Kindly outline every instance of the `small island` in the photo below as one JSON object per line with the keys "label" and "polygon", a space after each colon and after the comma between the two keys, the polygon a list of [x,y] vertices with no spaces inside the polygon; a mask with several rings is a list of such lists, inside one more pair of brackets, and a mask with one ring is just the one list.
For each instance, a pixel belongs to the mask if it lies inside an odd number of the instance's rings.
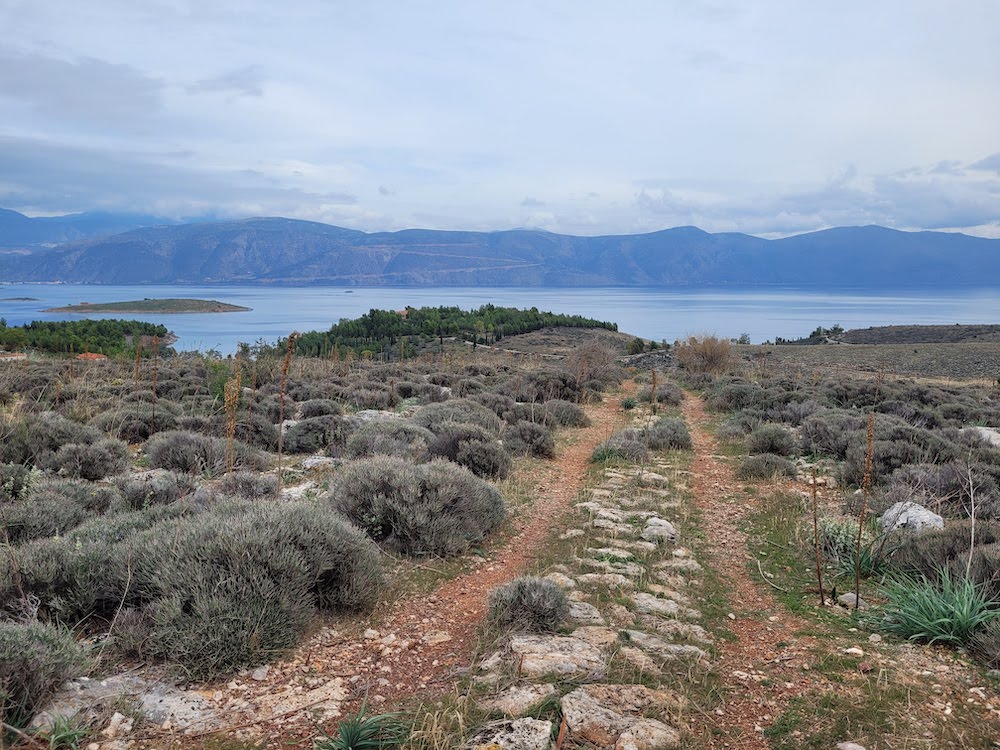
{"label": "small island", "polygon": [[30,297],[8,297],[4,298],[0,298],[0,302],[17,302],[26,301],[24,302],[33,301],[38,301],[38,298]]}
{"label": "small island", "polygon": [[67,306],[51,308],[41,311],[48,312],[88,314],[93,313],[164,314],[249,312],[252,308],[211,300],[180,298],[152,299],[148,298],[141,300],[101,303],[82,302]]}

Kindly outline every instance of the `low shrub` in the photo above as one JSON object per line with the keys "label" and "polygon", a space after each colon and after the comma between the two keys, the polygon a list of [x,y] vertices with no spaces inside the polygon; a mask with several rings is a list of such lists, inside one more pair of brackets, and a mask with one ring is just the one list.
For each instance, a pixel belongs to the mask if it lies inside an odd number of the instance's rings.
{"label": "low shrub", "polygon": [[970,649],[973,655],[977,660],[988,668],[995,669],[1000,669],[1000,618],[996,618],[975,633],[971,640]]}
{"label": "low shrub", "polygon": [[335,456],[341,454],[348,438],[357,426],[356,421],[347,417],[328,415],[300,420],[286,427],[283,439],[283,448],[286,453],[295,454],[312,453],[323,451]]}
{"label": "low shrub", "polygon": [[131,510],[137,510],[156,505],[166,505],[192,493],[195,488],[194,482],[187,476],[161,469],[131,475],[121,478],[116,482],[124,507]]}
{"label": "low shrub", "polygon": [[737,478],[742,480],[769,479],[781,476],[795,477],[797,472],[794,464],[786,458],[771,453],[764,453],[747,457],[738,468],[736,474]]}
{"label": "low shrub", "polygon": [[142,443],[157,431],[177,429],[177,416],[159,405],[142,402],[129,407],[102,412],[93,418],[90,423],[94,427],[114,437],[130,443]]}
{"label": "low shrub", "polygon": [[444,402],[429,404],[418,409],[413,418],[413,423],[437,433],[445,425],[451,423],[459,423],[475,425],[493,434],[498,434],[501,427],[500,418],[492,411],[476,401],[469,399],[452,399]]}
{"label": "low shrub", "polygon": [[28,495],[40,476],[40,472],[22,464],[0,464],[0,503],[6,500],[16,500],[21,499]]}
{"label": "low shrub", "polygon": [[551,432],[546,426],[523,420],[506,427],[503,434],[503,444],[511,454],[523,456],[534,456],[546,458],[555,458],[555,442]]}
{"label": "low shrub", "polygon": [[[227,443],[225,439],[213,437],[182,431],[167,431],[153,435],[144,447],[150,466],[189,473],[213,476],[220,474],[226,469]],[[263,470],[267,464],[264,456],[240,441],[234,441],[235,464],[241,469]]]}
{"label": "low shrub", "polygon": [[99,440],[102,436],[98,430],[92,427],[82,425],[54,412],[45,412],[38,415],[29,415],[21,419],[0,418],[0,434],[4,438],[0,443],[0,462],[41,466],[63,446],[71,443],[82,444],[89,444]]}
{"label": "low shrub", "polygon": [[542,409],[542,420],[545,424],[560,427],[585,427],[590,425],[590,421],[583,409],[576,404],[565,400],[553,399],[544,402]]}
{"label": "low shrub", "polygon": [[621,409],[625,411],[629,411],[635,409],[637,403],[634,397],[629,396],[621,399],[620,404]]}
{"label": "low shrub", "polygon": [[618,460],[632,462],[642,462],[648,458],[648,451],[646,446],[645,437],[640,430],[630,428],[613,433],[608,439],[595,446],[590,459],[591,463],[605,462],[613,460]]}
{"label": "low shrub", "polygon": [[747,446],[750,453],[755,454],[769,453],[781,456],[787,456],[794,455],[797,451],[797,442],[794,435],[784,427],[774,424],[765,424],[752,431],[747,438]]}
{"label": "low shrub", "polygon": [[811,414],[802,421],[800,432],[804,452],[834,457],[842,459],[846,457],[847,449],[852,436],[859,430],[865,430],[866,416],[862,414],[834,409],[824,409]]}
{"label": "low shrub", "polygon": [[125,470],[129,464],[129,455],[127,446],[120,440],[109,438],[103,438],[89,444],[75,443],[64,444],[57,452],[44,462],[45,468],[55,470],[61,475],[89,480],[99,480],[111,475],[118,474]]}
{"label": "low shrub", "polygon": [[18,728],[26,728],[38,709],[42,707],[57,689],[70,678],[78,676],[88,668],[88,659],[71,632],[53,625],[35,622],[25,623],[0,620],[0,715],[5,723]]}
{"label": "low shrub", "polygon": [[352,459],[376,455],[389,455],[409,459],[415,462],[422,462],[429,458],[429,445],[434,439],[434,434],[425,428],[401,419],[372,420],[363,424],[347,439],[344,452],[344,457]]}
{"label": "low shrub", "polygon": [[569,615],[569,601],[563,589],[553,581],[537,577],[523,576],[493,590],[489,596],[487,621],[491,627],[500,632],[515,632],[524,631],[544,633],[556,632]]}
{"label": "low shrub", "polygon": [[449,459],[467,468],[477,475],[503,478],[509,474],[511,467],[510,457],[505,448],[488,432],[480,426],[470,423],[446,422],[436,426],[435,433],[428,446],[431,455]]}
{"label": "low shrub", "polygon": [[278,484],[277,477],[271,473],[266,474],[246,471],[237,471],[225,475],[220,482],[220,489],[225,495],[252,501],[278,498]]}
{"label": "low shrub", "polygon": [[416,465],[395,457],[377,456],[348,463],[334,477],[326,502],[345,515],[378,542],[390,549],[407,554],[436,554],[446,556],[457,554],[481,542],[504,518],[503,500],[496,488],[461,467],[445,461]]}
{"label": "low shrub", "polygon": [[[656,403],[677,406],[683,401],[683,391],[676,385],[670,382],[660,382],[656,388]],[[652,390],[651,386],[646,386],[638,390],[636,394],[636,400],[640,403],[650,403],[652,398]]]}
{"label": "low shrub", "polygon": [[304,419],[321,416],[331,415],[338,416],[343,414],[343,407],[338,403],[330,399],[311,399],[298,404],[298,414],[300,418]]}
{"label": "low shrub", "polygon": [[981,588],[968,579],[954,576],[943,568],[934,579],[902,577],[890,580],[884,587],[885,602],[873,620],[877,627],[883,631],[906,639],[930,643],[940,642],[968,646],[975,633],[1000,616],[1000,610],[984,596]]}
{"label": "low shrub", "polygon": [[[899,541],[892,556],[891,563],[895,569],[908,578],[935,580],[940,569],[947,569],[953,577],[964,577],[968,571],[970,580],[981,587],[989,597],[1000,601],[1000,524],[980,521],[975,526],[974,548],[971,521],[948,522],[944,529],[898,534]],[[972,561],[970,565],[970,547],[972,552]]]}
{"label": "low shrub", "polygon": [[646,445],[653,450],[659,450],[674,449],[687,450],[692,448],[692,439],[684,420],[672,418],[661,418],[648,429],[646,435]]}
{"label": "low shrub", "polygon": [[301,502],[282,504],[237,504],[225,509],[170,523],[166,530],[156,526],[135,536],[129,544],[142,554],[135,556],[133,586],[140,604],[147,607],[151,625],[150,651],[153,655],[181,666],[192,677],[207,678],[273,659],[299,641],[317,610],[355,611],[371,609],[379,593],[383,578],[378,550],[369,539],[323,505]]}

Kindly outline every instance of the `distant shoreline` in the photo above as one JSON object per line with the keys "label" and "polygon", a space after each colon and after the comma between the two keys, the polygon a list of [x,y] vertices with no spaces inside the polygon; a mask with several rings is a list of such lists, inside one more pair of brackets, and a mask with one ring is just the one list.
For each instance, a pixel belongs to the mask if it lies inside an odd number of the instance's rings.
{"label": "distant shoreline", "polygon": [[48,313],[69,313],[80,314],[97,313],[158,314],[181,314],[249,312],[252,308],[211,300],[180,298],[167,298],[165,299],[150,299],[102,303],[92,303],[86,302],[65,306],[49,308],[41,311]]}

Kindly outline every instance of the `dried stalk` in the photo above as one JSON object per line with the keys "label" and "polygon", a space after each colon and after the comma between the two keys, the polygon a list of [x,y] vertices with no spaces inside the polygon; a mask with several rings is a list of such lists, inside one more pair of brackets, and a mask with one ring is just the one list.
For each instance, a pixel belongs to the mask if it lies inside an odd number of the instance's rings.
{"label": "dried stalk", "polygon": [[814,546],[818,587],[821,606],[825,606],[825,594],[823,584],[818,523],[817,473],[814,466],[812,469],[812,485],[811,490],[813,514]]}
{"label": "dried stalk", "polygon": [[155,421],[157,397],[158,365],[158,359],[159,339],[157,335],[153,336],[153,358],[152,381],[152,407],[151,412],[150,435],[155,431]]}
{"label": "dried stalk", "polygon": [[298,332],[292,332],[288,337],[285,356],[282,363],[279,393],[279,427],[277,451],[277,492],[280,497],[282,489],[282,477],[281,468],[282,462],[285,403],[285,396],[287,384],[288,374],[294,352],[295,342],[299,336]]}
{"label": "dried stalk", "polygon": [[235,462],[235,436],[239,399],[241,388],[241,373],[238,368],[235,377],[227,379],[224,389],[224,405],[226,417],[227,449],[226,461],[227,473],[233,473]]}
{"label": "dried stalk", "polygon": [[855,559],[855,610],[859,609],[860,599],[860,553],[864,522],[865,522],[871,489],[874,451],[875,421],[875,412],[870,412],[868,416],[866,439],[865,467],[862,485],[862,506],[859,514],[858,529],[856,540]]}
{"label": "dried stalk", "polygon": [[651,388],[650,403],[652,416],[655,416],[657,412],[657,402],[656,398],[657,396],[656,392],[657,386],[657,374],[655,369],[651,369]]}

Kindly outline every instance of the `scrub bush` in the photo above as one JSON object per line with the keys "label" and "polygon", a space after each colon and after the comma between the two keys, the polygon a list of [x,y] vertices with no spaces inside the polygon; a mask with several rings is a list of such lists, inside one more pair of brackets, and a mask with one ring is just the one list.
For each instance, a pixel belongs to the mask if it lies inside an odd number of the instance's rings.
{"label": "scrub bush", "polygon": [[461,467],[443,460],[415,465],[397,457],[377,456],[346,464],[334,478],[325,501],[364,530],[376,541],[390,549],[407,554],[435,554],[446,556],[457,554],[481,542],[504,518],[503,500],[496,488]]}
{"label": "scrub bush", "polygon": [[738,468],[736,474],[737,478],[742,480],[763,479],[770,479],[779,476],[785,476],[794,477],[797,472],[794,464],[786,458],[768,453],[750,456],[744,460]]}
{"label": "scrub bush", "polygon": [[774,424],[766,424],[759,427],[748,435],[747,444],[750,454],[756,454],[769,453],[781,456],[787,456],[795,454],[797,450],[797,442],[793,434],[785,428]]}
{"label": "scrub bush", "polygon": [[487,621],[491,627],[501,632],[518,632],[523,631],[545,633],[556,632],[569,615],[569,601],[563,589],[554,582],[543,578],[523,576],[493,590],[489,596]]}
{"label": "scrub bush", "polygon": [[87,670],[88,662],[85,653],[70,631],[47,624],[35,622],[24,623],[0,620],[0,715],[6,723],[18,728],[26,728],[34,715],[65,681]]}

